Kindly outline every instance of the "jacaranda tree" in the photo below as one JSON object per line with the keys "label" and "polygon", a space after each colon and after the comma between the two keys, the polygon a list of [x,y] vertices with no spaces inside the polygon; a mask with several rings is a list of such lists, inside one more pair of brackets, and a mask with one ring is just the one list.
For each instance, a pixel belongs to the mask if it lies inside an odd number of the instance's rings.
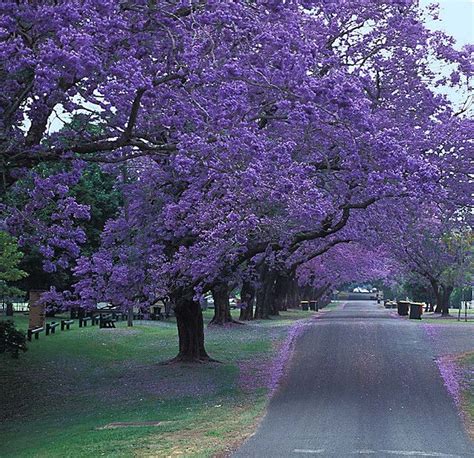
{"label": "jacaranda tree", "polygon": [[[455,51],[449,38],[426,30],[416,0],[357,0],[352,2],[313,0],[232,2],[144,0],[138,1],[79,0],[75,1],[2,2],[0,83],[1,99],[0,152],[3,190],[30,179],[30,198],[25,208],[2,207],[9,230],[41,222],[41,232],[26,232],[21,240],[41,245],[51,271],[74,264],[78,281],[69,297],[77,305],[93,308],[99,299],[127,308],[152,302],[167,294],[174,302],[180,341],[178,360],[209,360],[204,345],[203,323],[198,295],[224,282],[229,284],[250,267],[262,272],[292,270],[344,241],[362,236],[360,222],[372,208],[439,193],[450,183],[446,171],[458,163],[452,156],[468,157],[467,151],[451,151],[461,135],[462,115],[432,89],[437,85],[464,87],[471,73],[469,50]],[[106,223],[99,248],[93,255],[80,256],[86,236],[81,221],[88,217],[89,207],[71,194],[88,162],[98,163],[113,176],[124,197],[120,214]],[[444,61],[454,69],[446,82],[432,70],[432,60]],[[38,173],[38,164],[46,161],[57,163],[59,169],[47,176]],[[66,121],[79,117],[72,129],[53,130],[55,119]],[[44,213],[53,206],[49,224],[44,223]]]}

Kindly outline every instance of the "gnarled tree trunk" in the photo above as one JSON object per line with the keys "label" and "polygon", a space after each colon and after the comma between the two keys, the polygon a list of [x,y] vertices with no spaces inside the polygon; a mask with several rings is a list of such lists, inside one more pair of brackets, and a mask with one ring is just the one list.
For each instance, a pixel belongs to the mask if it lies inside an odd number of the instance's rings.
{"label": "gnarled tree trunk", "polygon": [[441,292],[439,283],[435,280],[430,280],[430,283],[432,287],[436,304],[435,308],[434,313],[442,313],[442,292]]}
{"label": "gnarled tree trunk", "polygon": [[240,310],[240,320],[248,321],[253,319],[253,304],[255,296],[255,289],[250,281],[244,281],[242,286],[241,293],[241,300],[242,306]]}
{"label": "gnarled tree trunk", "polygon": [[454,288],[451,286],[444,286],[443,284],[442,291],[442,315],[449,315],[449,307],[450,297]]}
{"label": "gnarled tree trunk", "polygon": [[173,293],[174,308],[178,330],[179,344],[179,354],[171,361],[194,362],[212,361],[205,350],[204,339],[204,328],[202,311],[200,305],[193,297],[193,290],[183,288]]}
{"label": "gnarled tree trunk", "polygon": [[290,308],[299,308],[301,300],[300,299],[300,290],[296,279],[292,278],[289,284],[288,298],[288,302],[287,306]]}
{"label": "gnarled tree trunk", "polygon": [[276,312],[272,310],[273,304],[272,304],[274,297],[274,286],[276,274],[275,272],[269,270],[268,266],[264,265],[261,268],[260,278],[261,280],[261,284],[257,291],[256,300],[255,319],[269,319],[270,315]]}
{"label": "gnarled tree trunk", "polygon": [[229,286],[225,283],[217,283],[211,290],[214,301],[214,316],[209,324],[223,325],[224,324],[233,322],[233,319],[231,315],[229,299]]}
{"label": "gnarled tree trunk", "polygon": [[277,311],[282,311],[287,310],[288,306],[289,298],[289,287],[290,279],[286,276],[282,275],[278,275],[275,282],[274,291],[274,307]]}
{"label": "gnarled tree trunk", "polygon": [[271,316],[279,316],[279,305],[277,301],[277,295],[276,297],[277,289],[278,275],[275,271],[271,270],[268,274],[269,277],[266,283],[265,299],[266,305],[265,305],[268,309]]}

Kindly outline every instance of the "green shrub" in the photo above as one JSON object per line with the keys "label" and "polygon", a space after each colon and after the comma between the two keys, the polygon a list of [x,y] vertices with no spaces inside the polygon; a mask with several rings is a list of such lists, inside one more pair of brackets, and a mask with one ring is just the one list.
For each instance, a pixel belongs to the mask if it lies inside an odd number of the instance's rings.
{"label": "green shrub", "polygon": [[24,333],[16,329],[15,328],[13,321],[0,321],[0,354],[5,353],[10,353],[12,358],[18,358],[20,351],[27,352],[26,341],[26,337]]}

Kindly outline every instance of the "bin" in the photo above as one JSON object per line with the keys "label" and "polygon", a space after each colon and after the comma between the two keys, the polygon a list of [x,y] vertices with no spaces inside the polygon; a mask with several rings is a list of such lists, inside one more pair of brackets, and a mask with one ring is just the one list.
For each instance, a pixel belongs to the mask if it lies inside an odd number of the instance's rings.
{"label": "bin", "polygon": [[421,321],[421,316],[423,312],[423,308],[424,304],[422,303],[410,303],[410,308],[409,319],[420,319]]}
{"label": "bin", "polygon": [[309,302],[307,301],[301,301],[301,306],[302,310],[307,311],[309,308]]}
{"label": "bin", "polygon": [[409,313],[409,305],[410,303],[406,301],[397,301],[397,306],[398,314],[401,316],[407,316]]}

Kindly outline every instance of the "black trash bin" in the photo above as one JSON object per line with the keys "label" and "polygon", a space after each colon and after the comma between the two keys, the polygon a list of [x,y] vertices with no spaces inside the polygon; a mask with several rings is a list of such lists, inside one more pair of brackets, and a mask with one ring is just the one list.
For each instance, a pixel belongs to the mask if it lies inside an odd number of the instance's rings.
{"label": "black trash bin", "polygon": [[303,311],[308,311],[309,307],[309,302],[307,301],[301,301],[301,307]]}
{"label": "black trash bin", "polygon": [[397,305],[398,313],[400,316],[407,316],[409,313],[409,304],[411,304],[407,301],[397,301]]}
{"label": "black trash bin", "polygon": [[421,319],[422,314],[423,310],[423,303],[410,303],[410,306],[409,319]]}
{"label": "black trash bin", "polygon": [[317,310],[316,305],[316,301],[309,301],[309,308],[310,310],[315,311]]}

